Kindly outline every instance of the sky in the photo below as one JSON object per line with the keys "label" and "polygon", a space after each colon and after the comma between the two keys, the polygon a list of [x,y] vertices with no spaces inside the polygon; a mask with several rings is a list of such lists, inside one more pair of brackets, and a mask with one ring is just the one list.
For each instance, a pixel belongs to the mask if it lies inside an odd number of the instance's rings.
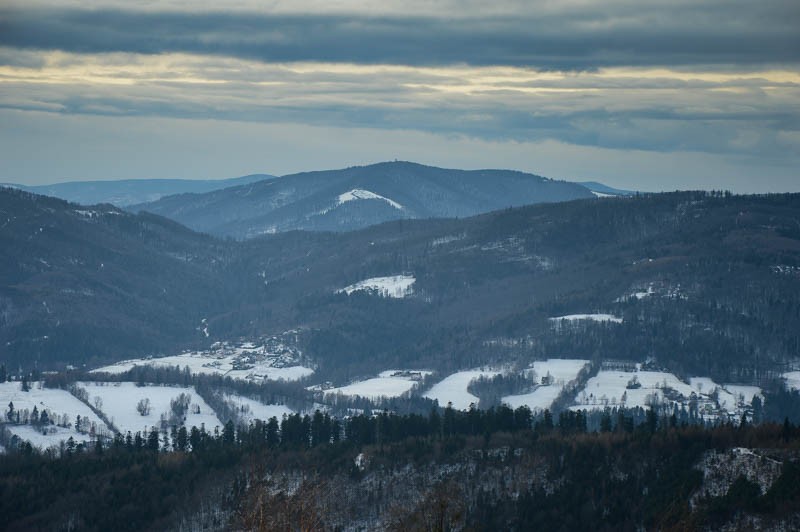
{"label": "sky", "polygon": [[471,0],[273,0],[269,1],[151,0],[3,0],[0,4],[0,181],[32,185],[74,180],[149,178],[215,179],[257,173],[279,175],[398,159],[451,168],[509,168],[572,181],[599,181],[615,187],[640,190],[722,189],[745,193],[800,190],[800,3],[795,0],[497,0],[490,2]]}

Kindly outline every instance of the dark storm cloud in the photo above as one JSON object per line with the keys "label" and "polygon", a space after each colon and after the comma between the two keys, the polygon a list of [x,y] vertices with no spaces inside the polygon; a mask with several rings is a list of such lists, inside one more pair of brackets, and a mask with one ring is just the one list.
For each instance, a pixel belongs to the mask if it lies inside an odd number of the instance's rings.
{"label": "dark storm cloud", "polygon": [[272,62],[304,61],[440,65],[456,64],[528,66],[547,69],[588,69],[606,66],[668,66],[796,64],[800,59],[800,9],[796,0],[781,2],[703,2],[672,8],[634,4],[585,6],[564,12],[537,14],[533,8],[518,16],[463,17],[459,18],[395,16],[370,17],[321,14],[300,15],[249,13],[138,12],[108,9],[100,10],[0,9],[0,44],[8,47],[59,50],[82,53],[129,52],[150,54],[176,52],[222,55]]}

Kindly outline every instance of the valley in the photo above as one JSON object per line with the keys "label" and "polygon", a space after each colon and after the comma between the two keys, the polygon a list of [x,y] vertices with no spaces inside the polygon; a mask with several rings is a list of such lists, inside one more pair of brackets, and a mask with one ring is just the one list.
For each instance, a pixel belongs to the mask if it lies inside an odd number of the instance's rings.
{"label": "valley", "polygon": [[[277,517],[285,508],[305,508],[301,494],[310,489],[312,509],[331,522],[403,528],[394,513],[360,503],[359,494],[374,483],[407,497],[408,519],[420,519],[444,485],[476,485],[494,494],[486,500],[477,491],[446,489],[474,512],[498,512],[521,523],[532,517],[516,514],[509,501],[528,496],[561,504],[559,482],[581,490],[583,485],[571,470],[544,464],[552,447],[613,438],[634,453],[639,441],[661,452],[677,436],[698,442],[676,471],[692,492],[668,491],[685,499],[695,493],[692,506],[681,510],[686,518],[717,522],[714,513],[737,481],[723,464],[750,464],[736,448],[760,457],[779,441],[784,454],[769,454],[779,465],[764,474],[759,496],[766,502],[792,477],[794,424],[800,422],[798,195],[733,196],[700,192],[594,198],[505,209],[467,218],[392,221],[350,232],[279,231],[240,241],[193,232],[169,219],[107,206],[92,207],[0,188],[0,206],[7,217],[0,234],[6,257],[0,286],[1,403],[7,405],[0,440],[11,468],[42,460],[57,472],[63,459],[89,460],[81,476],[104,488],[96,496],[107,504],[113,490],[92,468],[110,458],[113,471],[139,471],[139,467],[168,467],[158,461],[178,460],[180,474],[198,479],[202,488],[196,495],[213,513],[188,511],[182,502],[182,517],[154,501],[147,519],[128,517],[129,523],[168,519],[208,525],[209,514],[229,525],[238,519],[252,519],[263,503]],[[327,502],[318,490],[332,482],[351,498],[347,512],[313,509]],[[535,484],[518,484],[513,499],[498,482],[510,465],[537,480]],[[354,191],[342,204],[376,201],[396,210],[387,200]],[[435,480],[414,464],[432,464],[445,480]],[[272,472],[255,478],[244,463]],[[422,483],[412,494],[399,487],[404,482]],[[249,499],[266,490],[280,499]],[[714,448],[702,434],[727,442]],[[270,506],[289,496],[292,507]],[[621,464],[606,473],[617,479]]]}

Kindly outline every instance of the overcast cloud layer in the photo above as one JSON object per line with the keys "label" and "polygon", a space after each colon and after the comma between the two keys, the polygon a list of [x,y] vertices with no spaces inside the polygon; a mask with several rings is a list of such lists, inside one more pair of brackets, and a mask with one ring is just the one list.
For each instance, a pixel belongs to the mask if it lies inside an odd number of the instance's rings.
{"label": "overcast cloud layer", "polygon": [[[228,3],[165,1],[134,4],[113,1],[83,2],[37,0],[4,4],[0,17],[0,139],[14,138],[0,147],[0,180],[26,183],[128,177],[226,177],[249,172],[280,173],[376,161],[387,155],[386,142],[403,158],[456,167],[507,166],[573,180],[595,179],[645,190],[684,188],[727,188],[744,191],[800,190],[800,12],[797,1],[591,2],[496,2],[486,9],[481,2],[318,2]],[[155,147],[140,138],[111,157],[90,147],[108,144],[116,125],[138,129],[153,125],[155,119],[175,133]],[[236,151],[235,163],[224,153],[197,152],[190,164],[179,137],[184,131],[200,145],[213,141],[214,123],[225,130],[227,143],[245,145],[256,130],[265,138],[253,152]],[[305,132],[298,142],[316,147],[295,158],[273,134],[291,129]],[[64,134],[57,158],[33,161],[58,139],[46,133],[48,123]],[[137,150],[148,151],[147,166],[136,160],[137,175],[121,170]],[[335,155],[322,148],[330,135],[338,137]],[[442,146],[443,154],[420,147]],[[654,165],[673,165],[670,173]],[[358,145],[341,144],[348,137]]]}

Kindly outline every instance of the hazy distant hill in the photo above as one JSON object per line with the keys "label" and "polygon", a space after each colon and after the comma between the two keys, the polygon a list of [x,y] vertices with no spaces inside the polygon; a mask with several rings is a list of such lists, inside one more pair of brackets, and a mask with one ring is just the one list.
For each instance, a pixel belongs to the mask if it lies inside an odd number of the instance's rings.
{"label": "hazy distant hill", "polygon": [[590,181],[585,182],[578,182],[596,194],[594,194],[601,197],[610,196],[628,196],[636,193],[632,191],[614,188],[598,182]]}
{"label": "hazy distant hill", "polygon": [[557,181],[526,173],[504,170],[482,170],[470,171],[436,168],[408,162],[389,162],[366,166],[335,170],[302,173],[201,194],[184,194],[166,197],[154,202],[132,206],[130,210],[143,210],[168,217],[197,230],[217,235],[241,238],[296,229],[331,231],[347,231],[392,220],[443,217],[464,217],[508,207],[593,197],[592,192],[579,184]]}
{"label": "hazy distant hill", "polygon": [[273,176],[262,174],[254,174],[241,177],[221,180],[157,179],[138,179],[99,181],[79,181],[59,183],[50,185],[32,186],[13,184],[6,185],[31,192],[59,198],[85,205],[108,203],[121,207],[144,202],[154,201],[164,196],[182,193],[203,193],[223,188],[241,185],[272,178]]}

